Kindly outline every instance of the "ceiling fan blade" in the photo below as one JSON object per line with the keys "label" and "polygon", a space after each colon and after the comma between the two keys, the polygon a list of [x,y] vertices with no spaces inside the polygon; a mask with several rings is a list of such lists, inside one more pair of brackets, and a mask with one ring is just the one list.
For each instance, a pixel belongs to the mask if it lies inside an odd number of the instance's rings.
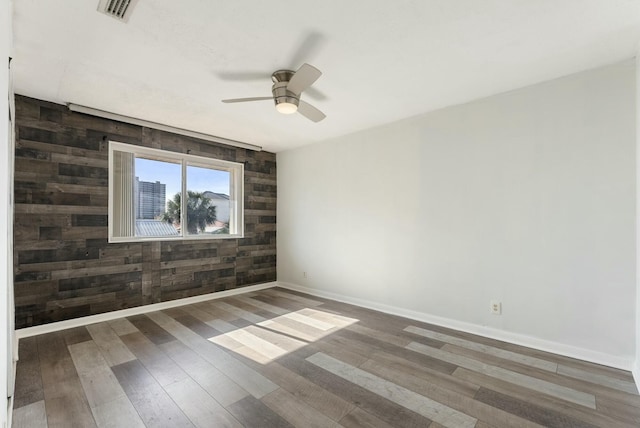
{"label": "ceiling fan blade", "polygon": [[306,63],[297,70],[289,82],[287,86],[287,90],[292,92],[296,94],[299,94],[314,83],[322,74],[322,72],[316,68]]}
{"label": "ceiling fan blade", "polygon": [[300,99],[297,111],[304,116],[310,120],[314,122],[318,122],[324,119],[326,116],[325,114],[310,104],[309,104],[301,100]]}
{"label": "ceiling fan blade", "polygon": [[249,102],[256,101],[269,100],[273,100],[273,97],[250,97],[252,98],[247,98],[227,99],[221,101],[224,103],[230,103]]}

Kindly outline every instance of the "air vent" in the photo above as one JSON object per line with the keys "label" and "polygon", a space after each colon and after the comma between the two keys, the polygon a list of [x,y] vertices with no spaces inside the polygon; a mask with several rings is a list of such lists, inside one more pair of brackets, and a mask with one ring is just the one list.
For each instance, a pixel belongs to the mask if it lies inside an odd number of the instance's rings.
{"label": "air vent", "polygon": [[100,0],[98,7],[98,11],[110,16],[121,21],[127,22],[134,6],[137,0]]}

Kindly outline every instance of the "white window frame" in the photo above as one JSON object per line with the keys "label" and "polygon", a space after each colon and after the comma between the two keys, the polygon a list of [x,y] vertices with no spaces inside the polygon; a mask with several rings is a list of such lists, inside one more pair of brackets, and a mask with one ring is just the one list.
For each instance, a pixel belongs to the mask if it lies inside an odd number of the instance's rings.
{"label": "white window frame", "polygon": [[[109,140],[109,165],[108,236],[110,243],[131,242],[162,241],[202,240],[235,239],[244,238],[244,164],[217,159],[139,146]],[[155,236],[150,237],[130,236],[122,237],[113,235],[114,211],[114,184],[115,172],[113,167],[114,159],[114,151],[126,152],[138,156],[143,156],[152,159],[181,165],[181,203],[180,236]],[[184,196],[187,192],[187,166],[205,167],[230,172],[230,215],[229,226],[230,232],[235,228],[235,233],[225,234],[213,234],[191,235],[187,233],[187,228],[183,227],[185,218],[186,206],[188,198]]]}

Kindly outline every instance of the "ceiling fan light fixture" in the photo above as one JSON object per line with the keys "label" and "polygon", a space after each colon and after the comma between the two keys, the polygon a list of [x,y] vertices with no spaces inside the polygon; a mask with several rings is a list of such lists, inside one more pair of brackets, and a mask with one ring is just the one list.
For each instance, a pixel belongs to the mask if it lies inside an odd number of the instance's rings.
{"label": "ceiling fan light fixture", "polygon": [[276,109],[279,113],[286,114],[292,114],[296,112],[298,108],[296,104],[289,102],[284,101],[286,102],[277,103],[276,105]]}

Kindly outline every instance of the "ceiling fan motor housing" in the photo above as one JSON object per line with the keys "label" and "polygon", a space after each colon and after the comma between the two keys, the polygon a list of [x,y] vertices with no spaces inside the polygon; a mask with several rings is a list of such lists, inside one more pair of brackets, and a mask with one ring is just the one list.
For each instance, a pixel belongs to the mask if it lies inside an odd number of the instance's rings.
{"label": "ceiling fan motor housing", "polygon": [[[272,91],[273,97],[276,107],[280,104],[292,104],[297,107],[299,104],[299,95],[287,90],[287,86],[290,80],[296,72],[289,70],[278,70],[272,74],[272,79],[274,83],[272,87]],[[291,113],[296,112],[293,109]]]}

